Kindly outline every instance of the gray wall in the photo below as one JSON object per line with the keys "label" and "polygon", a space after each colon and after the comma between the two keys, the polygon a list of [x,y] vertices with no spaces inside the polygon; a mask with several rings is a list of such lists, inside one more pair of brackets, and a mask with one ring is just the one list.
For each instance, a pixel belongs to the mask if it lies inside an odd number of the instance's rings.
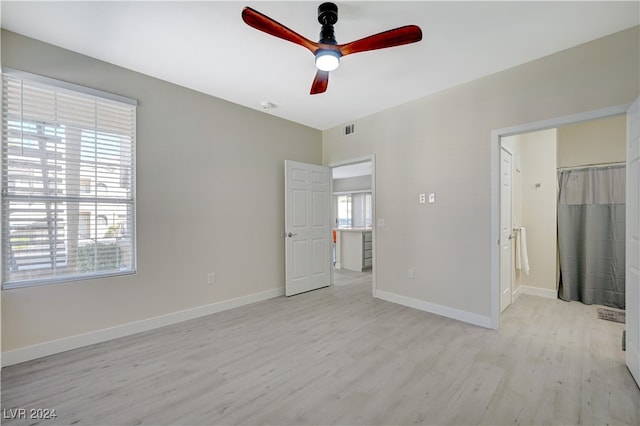
{"label": "gray wall", "polygon": [[[497,240],[491,234],[492,154],[491,131],[631,102],[639,95],[639,30],[634,28],[480,79],[435,94],[356,121],[358,132],[351,136],[350,144],[344,144],[340,126],[323,132],[323,162],[327,164],[376,154],[376,220],[385,219],[385,226],[376,230],[377,291],[386,298],[400,300],[407,304],[441,312],[478,323],[489,324],[491,317],[491,251]],[[418,204],[418,193],[436,192],[436,204]],[[409,278],[408,269],[415,270],[415,278]]]}
{"label": "gray wall", "polygon": [[[321,164],[322,135],[319,131],[274,117],[12,33],[3,31],[1,41],[3,66],[91,87],[137,99],[137,200],[138,274],[130,276],[99,279],[2,292],[2,347],[5,351],[103,329],[244,296],[280,289],[284,286],[284,245],[280,234],[284,227],[284,159]],[[217,284],[207,285],[207,272],[216,272]]]}

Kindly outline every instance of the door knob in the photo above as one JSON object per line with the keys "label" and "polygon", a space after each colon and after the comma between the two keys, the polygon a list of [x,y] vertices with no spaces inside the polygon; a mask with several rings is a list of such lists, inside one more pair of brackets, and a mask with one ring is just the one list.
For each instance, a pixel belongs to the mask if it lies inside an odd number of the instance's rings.
{"label": "door knob", "polygon": [[286,235],[290,238],[299,234],[295,233],[292,233],[290,232]]}

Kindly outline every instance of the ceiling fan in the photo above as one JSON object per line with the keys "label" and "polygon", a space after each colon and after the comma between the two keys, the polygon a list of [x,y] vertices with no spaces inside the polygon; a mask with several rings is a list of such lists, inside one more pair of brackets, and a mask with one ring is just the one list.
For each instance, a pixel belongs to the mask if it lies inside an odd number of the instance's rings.
{"label": "ceiling fan", "polygon": [[319,43],[310,40],[263,14],[249,7],[245,7],[242,12],[242,18],[246,24],[263,32],[305,47],[314,54],[317,72],[311,88],[310,94],[317,94],[325,92],[328,84],[329,72],[337,68],[341,57],[355,53],[392,47],[417,42],[422,39],[422,32],[419,26],[413,25],[404,26],[373,35],[345,44],[338,44],[335,37],[333,25],[338,21],[338,7],[333,3],[327,2],[321,4],[318,8],[318,21],[322,26]]}

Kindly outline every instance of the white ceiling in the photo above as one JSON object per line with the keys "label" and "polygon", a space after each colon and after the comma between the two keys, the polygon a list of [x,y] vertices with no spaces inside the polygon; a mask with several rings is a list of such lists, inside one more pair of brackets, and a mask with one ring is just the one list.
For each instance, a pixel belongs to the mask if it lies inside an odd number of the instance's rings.
{"label": "white ceiling", "polygon": [[371,175],[372,173],[372,165],[370,161],[340,166],[332,168],[332,179],[339,179]]}
{"label": "white ceiling", "polygon": [[[1,24],[3,28],[264,112],[322,130],[464,83],[639,24],[639,1],[615,2],[458,2],[337,1],[340,16],[335,28],[337,42],[344,43],[406,24],[417,24],[423,29],[423,40],[415,44],[351,55],[342,59],[341,66],[331,74],[327,93],[311,96],[309,91],[315,72],[313,55],[304,48],[260,32],[246,25],[241,19],[242,8],[247,5],[267,15],[312,40],[317,40],[320,28],[317,19],[317,7],[322,0],[310,2],[235,1],[219,2],[101,2],[85,1],[63,2],[0,1]],[[262,109],[263,100],[275,104],[276,108]]]}

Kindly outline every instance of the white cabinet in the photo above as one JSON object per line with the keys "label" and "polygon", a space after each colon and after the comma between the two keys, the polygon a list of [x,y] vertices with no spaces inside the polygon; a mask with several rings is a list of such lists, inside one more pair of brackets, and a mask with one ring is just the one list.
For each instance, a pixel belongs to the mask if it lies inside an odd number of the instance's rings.
{"label": "white cabinet", "polygon": [[363,241],[363,259],[362,268],[372,267],[372,231],[365,231],[362,233]]}
{"label": "white cabinet", "polygon": [[369,230],[353,229],[337,229],[338,236],[337,241],[337,249],[336,253],[337,257],[336,267],[349,270],[357,271],[361,271],[372,266],[372,232]]}

